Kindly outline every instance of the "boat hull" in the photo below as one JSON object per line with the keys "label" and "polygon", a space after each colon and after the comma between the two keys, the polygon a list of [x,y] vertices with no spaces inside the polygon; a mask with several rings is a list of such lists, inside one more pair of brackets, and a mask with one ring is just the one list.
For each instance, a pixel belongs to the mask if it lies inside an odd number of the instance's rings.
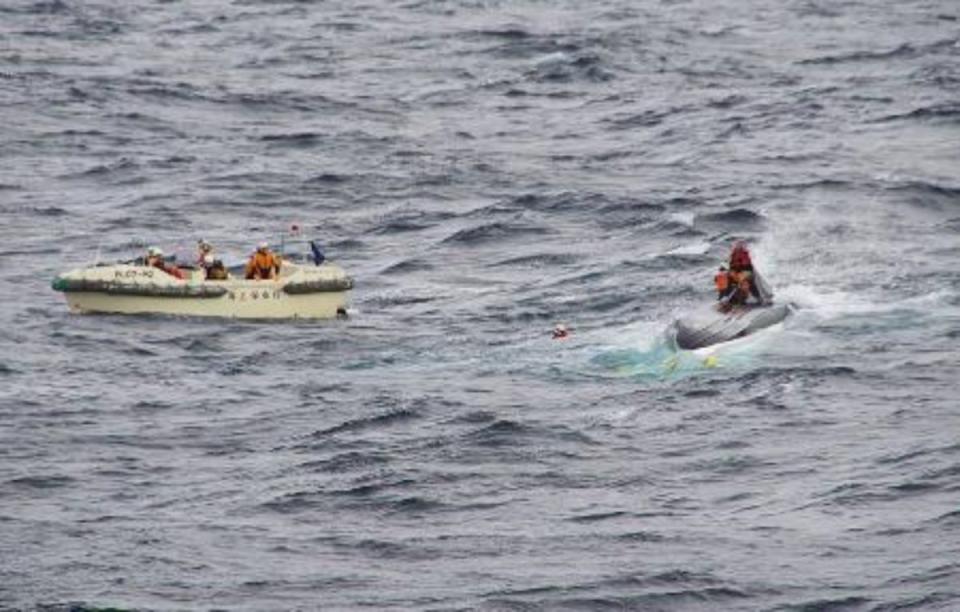
{"label": "boat hull", "polygon": [[324,319],[333,318],[345,312],[347,301],[345,292],[331,292],[302,295],[290,295],[276,288],[235,289],[220,297],[210,298],[151,297],[128,295],[115,295],[93,292],[73,292],[65,294],[70,311],[79,314],[98,313],[125,314],[161,314],[185,316],[254,319]]}
{"label": "boat hull", "polygon": [[674,323],[675,339],[678,348],[686,350],[694,350],[744,337],[781,322],[789,316],[792,308],[785,304],[741,307],[724,314],[714,309],[681,318]]}

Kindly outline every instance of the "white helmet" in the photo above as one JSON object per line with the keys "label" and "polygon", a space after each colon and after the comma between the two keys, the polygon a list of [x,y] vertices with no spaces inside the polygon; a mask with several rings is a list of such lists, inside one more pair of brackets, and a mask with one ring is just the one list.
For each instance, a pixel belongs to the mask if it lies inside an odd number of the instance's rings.
{"label": "white helmet", "polygon": [[257,246],[257,250],[265,250],[269,248],[269,244],[265,241],[261,241]]}
{"label": "white helmet", "polygon": [[149,247],[147,252],[149,256],[155,256],[159,257],[163,256],[163,252],[160,248],[156,247]]}

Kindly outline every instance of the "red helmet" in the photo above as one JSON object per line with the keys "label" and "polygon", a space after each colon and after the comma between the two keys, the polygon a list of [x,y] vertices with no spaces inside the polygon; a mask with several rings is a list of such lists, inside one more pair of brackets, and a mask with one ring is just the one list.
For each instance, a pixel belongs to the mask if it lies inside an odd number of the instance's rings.
{"label": "red helmet", "polygon": [[748,248],[745,242],[741,241],[734,242],[730,256],[730,264],[732,268],[743,268],[752,265]]}

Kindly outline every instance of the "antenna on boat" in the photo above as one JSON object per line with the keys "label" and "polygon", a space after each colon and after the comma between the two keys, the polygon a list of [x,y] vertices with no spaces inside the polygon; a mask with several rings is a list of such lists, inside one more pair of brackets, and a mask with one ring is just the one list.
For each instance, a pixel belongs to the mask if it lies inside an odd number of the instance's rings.
{"label": "antenna on boat", "polygon": [[99,264],[101,260],[101,251],[102,243],[98,241],[96,252],[95,251],[94,265],[99,265]]}
{"label": "antenna on boat", "polygon": [[285,257],[285,252],[286,240],[288,233],[292,239],[299,236],[299,224],[293,223],[288,230],[283,230],[280,235],[280,255]]}

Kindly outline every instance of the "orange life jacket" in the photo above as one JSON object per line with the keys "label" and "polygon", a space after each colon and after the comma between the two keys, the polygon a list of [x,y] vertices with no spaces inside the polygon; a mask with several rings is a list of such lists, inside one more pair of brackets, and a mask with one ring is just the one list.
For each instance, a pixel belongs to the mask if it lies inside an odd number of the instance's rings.
{"label": "orange life jacket", "polygon": [[749,294],[751,287],[751,273],[748,271],[730,271],[729,276],[731,282],[736,285],[739,290]]}
{"label": "orange life jacket", "polygon": [[730,281],[730,275],[725,271],[720,271],[715,275],[714,279],[716,288],[718,292],[723,293],[728,289]]}
{"label": "orange life jacket", "polygon": [[256,251],[248,262],[245,272],[248,279],[252,278],[269,279],[273,269],[279,274],[280,264],[280,259],[270,252],[264,252]]}

